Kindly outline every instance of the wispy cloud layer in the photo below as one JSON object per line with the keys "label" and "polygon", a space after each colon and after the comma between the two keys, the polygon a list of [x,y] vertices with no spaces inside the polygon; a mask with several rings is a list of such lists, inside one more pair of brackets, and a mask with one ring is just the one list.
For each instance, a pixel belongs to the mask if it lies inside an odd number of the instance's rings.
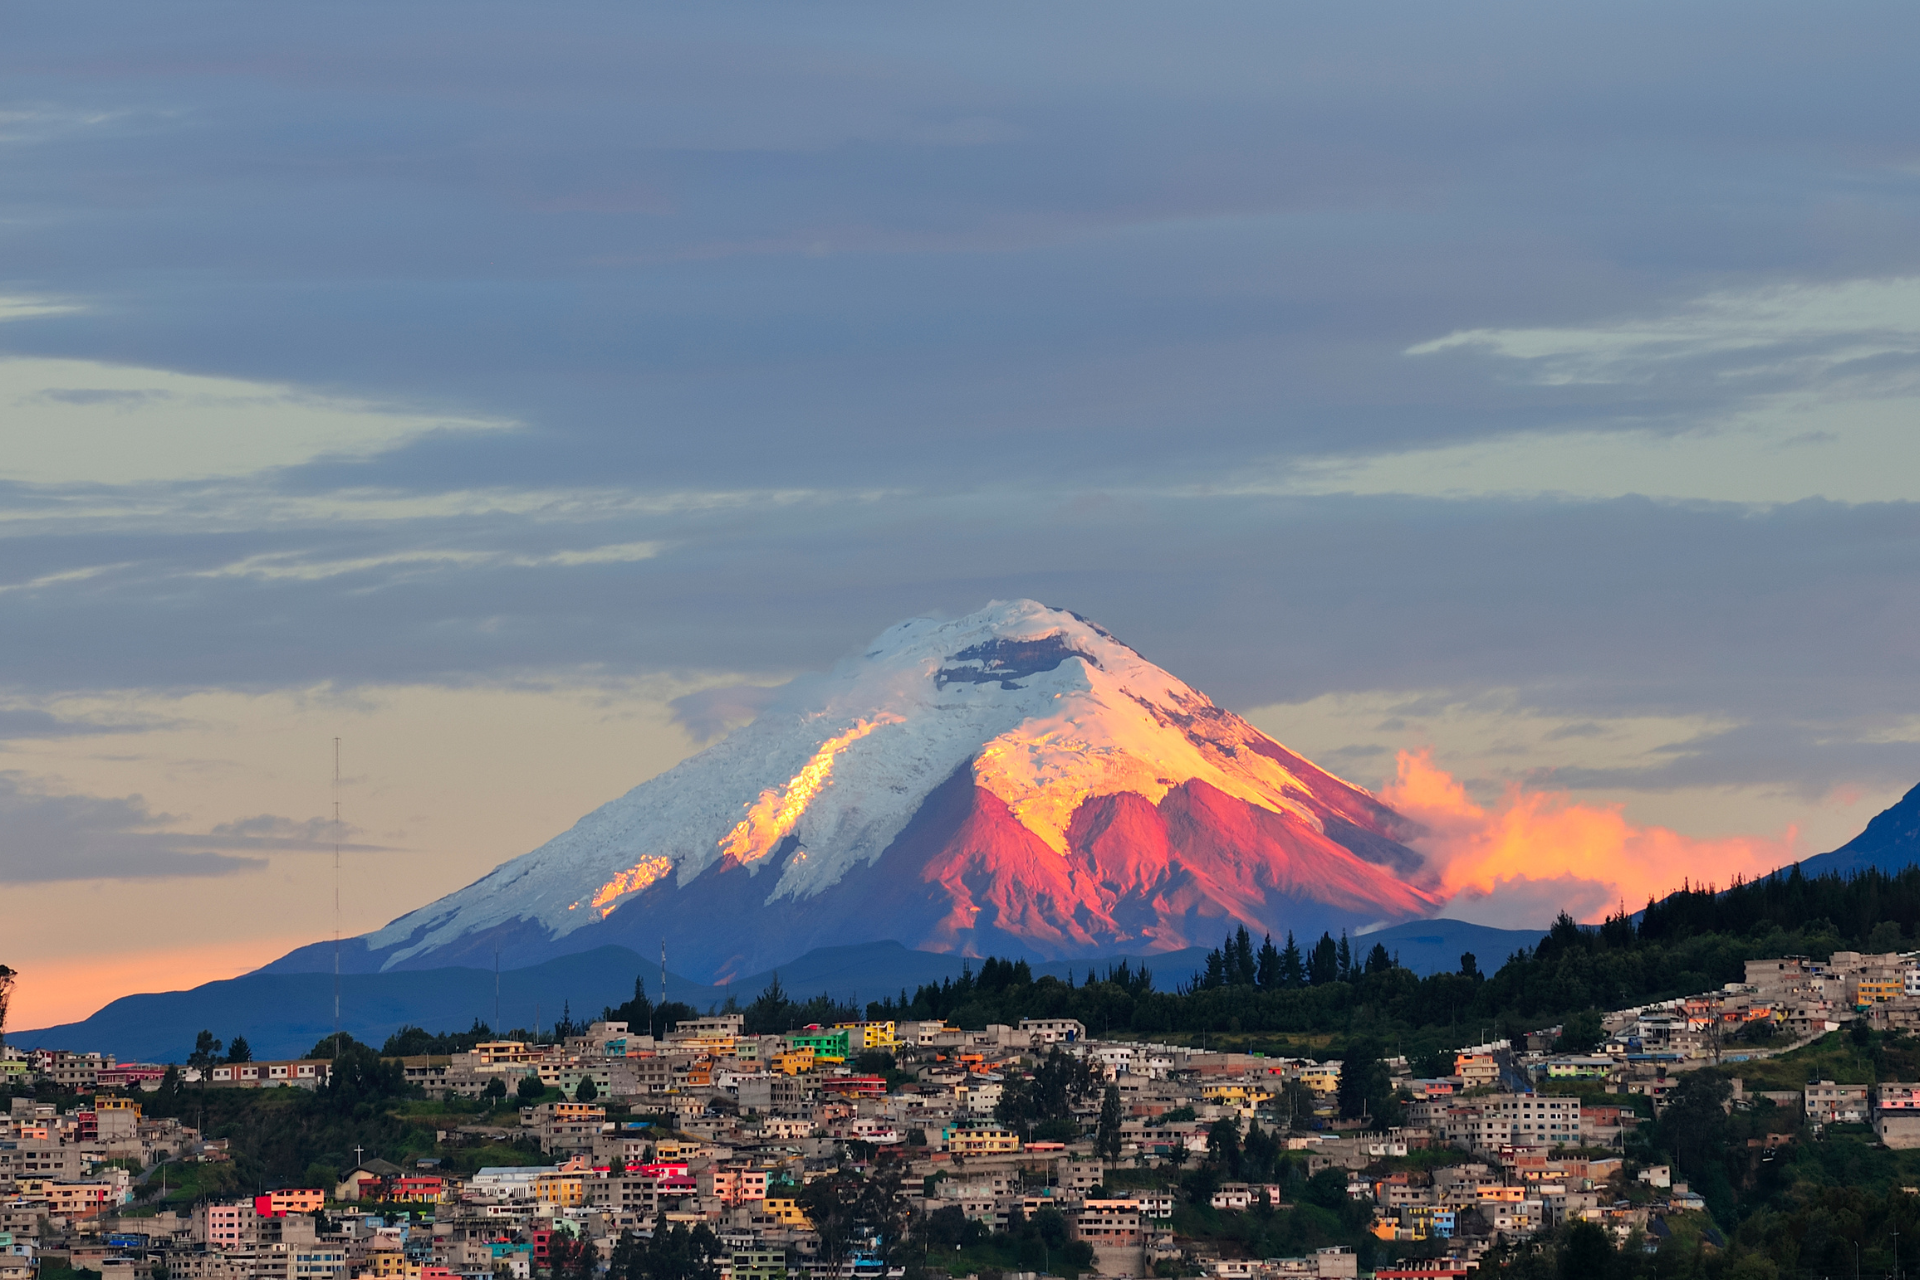
{"label": "wispy cloud layer", "polygon": [[[1005,6],[961,10],[576,8],[562,14],[432,3],[384,12],[379,42],[327,10],[212,4],[194,23],[133,3],[89,23],[54,5],[15,13],[0,53],[0,321],[0,738],[136,756],[137,707],[221,692],[668,686],[649,768],[753,715],[763,686],[821,666],[899,618],[1027,594],[1082,610],[1231,706],[1299,708],[1326,698],[1499,700],[1531,727],[1487,781],[1671,796],[1895,787],[1920,774],[1910,643],[1920,624],[1920,152],[1905,124],[1920,16],[1695,6],[1662,12]],[[9,783],[5,876],[226,874],[314,836],[299,825],[185,823],[23,773]],[[1377,780],[1403,742],[1382,716],[1326,748]]]}

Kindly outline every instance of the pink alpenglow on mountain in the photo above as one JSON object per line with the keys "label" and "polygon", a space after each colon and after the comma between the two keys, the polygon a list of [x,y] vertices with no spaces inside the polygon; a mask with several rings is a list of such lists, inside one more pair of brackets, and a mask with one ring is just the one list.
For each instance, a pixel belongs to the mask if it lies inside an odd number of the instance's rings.
{"label": "pink alpenglow on mountain", "polygon": [[1156,952],[1215,943],[1236,924],[1282,937],[1432,915],[1441,904],[1431,872],[1407,843],[1422,831],[1364,790],[1315,767],[1078,615],[1023,599],[952,620],[913,619],[893,627],[828,673],[792,681],[752,724],[587,816],[570,830],[462,889],[356,941],[350,964],[358,970],[474,965],[525,964],[612,943],[651,953],[664,939],[679,971],[717,980],[756,971],[819,947],[892,939],[917,949],[1054,958]]}

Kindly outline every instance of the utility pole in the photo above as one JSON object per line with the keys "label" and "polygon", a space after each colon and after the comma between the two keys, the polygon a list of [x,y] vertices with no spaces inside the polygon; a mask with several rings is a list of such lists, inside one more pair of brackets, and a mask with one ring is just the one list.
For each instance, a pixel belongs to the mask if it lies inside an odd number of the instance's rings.
{"label": "utility pole", "polygon": [[341,950],[340,841],[341,827],[340,804],[340,737],[333,738],[334,753],[332,786],[334,843],[333,850],[334,948],[334,1063],[338,1063],[341,1051]]}

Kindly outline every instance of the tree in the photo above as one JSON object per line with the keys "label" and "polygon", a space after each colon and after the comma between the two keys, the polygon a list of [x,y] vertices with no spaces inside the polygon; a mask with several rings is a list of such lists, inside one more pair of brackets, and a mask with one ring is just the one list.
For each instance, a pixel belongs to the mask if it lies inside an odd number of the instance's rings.
{"label": "tree", "polygon": [[211,1068],[219,1058],[223,1042],[212,1036],[210,1030],[204,1029],[197,1034],[194,1048],[188,1058],[188,1065],[198,1070],[200,1074],[200,1081],[204,1090],[211,1073]]}
{"label": "tree", "polygon": [[590,1243],[566,1231],[555,1230],[550,1238],[549,1258],[552,1280],[592,1280],[595,1271],[596,1251]]}
{"label": "tree", "polygon": [[632,999],[619,1006],[608,1006],[603,1009],[603,1020],[610,1022],[625,1022],[634,1034],[650,1034],[654,1010],[646,995],[643,977],[635,976]]}
{"label": "tree", "polygon": [[1074,1104],[1088,1097],[1099,1084],[1089,1062],[1063,1054],[1056,1045],[1029,1078],[1012,1077],[1003,1082],[1001,1097],[994,1111],[996,1120],[1025,1139],[1060,1135],[1059,1140],[1072,1141],[1080,1135],[1073,1113]]}
{"label": "tree", "polygon": [[663,1210],[656,1219],[651,1238],[640,1237],[624,1230],[612,1251],[606,1280],[719,1280],[721,1245],[716,1235],[703,1223],[688,1227],[684,1224],[668,1224]]}
{"label": "tree", "polygon": [[516,1094],[523,1103],[531,1104],[537,1101],[545,1092],[545,1087],[537,1075],[529,1074],[521,1077],[516,1088]]}
{"label": "tree", "polygon": [[243,1035],[236,1035],[230,1043],[227,1050],[226,1061],[230,1064],[235,1064],[251,1062],[252,1058],[250,1047]]}
{"label": "tree", "polygon": [[1364,970],[1367,976],[1386,972],[1394,967],[1395,962],[1383,944],[1376,943],[1369,951],[1365,961]]}
{"label": "tree", "polygon": [[1269,1181],[1275,1177],[1277,1167],[1282,1156],[1282,1148],[1278,1142],[1264,1131],[1256,1121],[1250,1124],[1242,1149],[1242,1164],[1244,1176],[1250,1180]]}
{"label": "tree", "polygon": [[1559,1274],[1567,1280],[1596,1280],[1607,1275],[1617,1254],[1604,1228],[1593,1222],[1577,1220],[1568,1227],[1564,1241],[1559,1251]]}
{"label": "tree", "polygon": [[1316,943],[1309,958],[1307,969],[1309,982],[1314,985],[1322,985],[1331,983],[1339,979],[1338,947],[1328,932],[1323,932],[1322,938]]}
{"label": "tree", "polygon": [[1306,970],[1301,951],[1291,931],[1286,936],[1286,943],[1280,954],[1280,986],[1287,989],[1298,988],[1306,985]]}
{"label": "tree", "polygon": [[1339,1115],[1344,1118],[1370,1117],[1378,1124],[1385,1126],[1398,1123],[1400,1109],[1393,1095],[1391,1074],[1382,1058],[1379,1043],[1367,1037],[1360,1037],[1350,1042],[1342,1061],[1342,1070],[1337,1092]]}
{"label": "tree", "polygon": [[314,1060],[331,1060],[357,1045],[363,1048],[371,1048],[360,1044],[349,1034],[343,1032],[321,1038],[305,1057]]}
{"label": "tree", "polygon": [[575,1101],[581,1103],[591,1103],[598,1097],[598,1089],[591,1075],[583,1075],[576,1090]]}
{"label": "tree", "polygon": [[1207,1164],[1230,1177],[1237,1178],[1242,1174],[1242,1156],[1238,1128],[1234,1121],[1223,1118],[1214,1122],[1208,1132]]}
{"label": "tree", "polygon": [[1121,1127],[1123,1111],[1120,1094],[1116,1085],[1109,1084],[1104,1093],[1096,1134],[1095,1150],[1102,1158],[1112,1161],[1119,1161],[1122,1147]]}
{"label": "tree", "polygon": [[1473,952],[1463,952],[1460,957],[1460,966],[1459,971],[1461,976],[1470,979],[1477,979],[1482,976],[1477,968],[1477,958]]}
{"label": "tree", "polygon": [[505,1099],[507,1092],[505,1080],[497,1075],[488,1081],[481,1093],[481,1097],[490,1102],[497,1102]]}
{"label": "tree", "polygon": [[552,1029],[552,1043],[563,1044],[569,1038],[582,1034],[586,1029],[583,1025],[577,1024],[572,1020],[570,1012],[570,1000],[563,1001],[563,1012],[560,1020],[555,1023]]}
{"label": "tree", "polygon": [[807,1184],[796,1197],[802,1210],[812,1222],[820,1242],[819,1250],[822,1258],[837,1267],[858,1252],[867,1251],[883,1264],[891,1265],[906,1235],[908,1216],[899,1198],[902,1173],[898,1161],[888,1160],[865,1176],[851,1170],[842,1170]]}
{"label": "tree", "polygon": [[1597,1010],[1588,1010],[1568,1016],[1564,1021],[1556,1049],[1564,1053],[1587,1053],[1600,1044],[1605,1035],[1601,1012]]}
{"label": "tree", "polygon": [[1256,983],[1262,990],[1275,990],[1283,986],[1281,953],[1274,945],[1270,932],[1265,936],[1256,958]]}
{"label": "tree", "polygon": [[328,1083],[316,1096],[336,1114],[351,1114],[363,1105],[377,1107],[382,1103],[417,1091],[406,1082],[404,1068],[399,1062],[383,1060],[370,1046],[350,1042],[333,1061]]}
{"label": "tree", "polygon": [[1344,929],[1337,948],[1337,962],[1338,980],[1349,981],[1355,977],[1353,953],[1346,933]]}

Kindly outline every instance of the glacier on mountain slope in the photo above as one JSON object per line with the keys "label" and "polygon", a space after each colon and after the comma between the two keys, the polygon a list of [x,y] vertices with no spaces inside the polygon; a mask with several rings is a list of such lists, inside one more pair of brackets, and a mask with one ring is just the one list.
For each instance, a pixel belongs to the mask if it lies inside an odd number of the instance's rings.
{"label": "glacier on mountain slope", "polygon": [[[1024,600],[998,603],[960,619],[903,621],[827,674],[793,680],[752,724],[583,818],[570,830],[456,893],[396,920],[366,939],[370,949],[394,947],[383,968],[465,935],[519,919],[532,919],[557,938],[601,919],[627,897],[668,874],[684,885],[730,858],[757,878],[777,863],[763,901],[817,896],[859,865],[879,858],[933,790],[971,760],[975,783],[1004,801],[1022,824],[1058,853],[1075,808],[1088,797],[1134,791],[1157,804],[1172,787],[1196,778],[1235,797],[1322,829],[1305,782],[1275,756],[1270,740],[1096,626],[1068,612]],[[768,857],[776,840],[792,856]],[[1328,778],[1359,800],[1367,793]]]}

